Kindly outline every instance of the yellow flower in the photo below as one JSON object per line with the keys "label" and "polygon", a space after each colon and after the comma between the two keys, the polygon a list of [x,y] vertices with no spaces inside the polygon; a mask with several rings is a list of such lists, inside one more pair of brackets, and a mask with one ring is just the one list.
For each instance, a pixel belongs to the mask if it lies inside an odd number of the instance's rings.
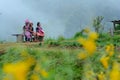
{"label": "yellow flower", "polygon": [[109,57],[102,57],[100,60],[100,61],[105,69],[107,69],[109,64],[108,63]]}
{"label": "yellow flower", "polygon": [[39,73],[45,78],[49,77],[48,76],[48,71],[47,73],[44,69],[43,70],[39,64],[37,64],[34,69],[35,72]]}
{"label": "yellow flower", "polygon": [[114,51],[114,46],[115,45],[111,44],[111,50]]}
{"label": "yellow flower", "polygon": [[119,60],[120,59],[120,55],[118,55]]}
{"label": "yellow flower", "polygon": [[114,45],[110,44],[111,45],[107,45],[106,48],[106,52],[109,53],[110,51],[114,51]]}
{"label": "yellow flower", "polygon": [[120,80],[120,68],[119,70],[120,67],[118,63],[116,61],[113,65],[113,67],[110,73],[110,80]]}
{"label": "yellow flower", "polygon": [[91,70],[89,70],[85,72],[85,77],[88,78],[84,80],[94,80],[96,78],[94,77],[95,73]]}
{"label": "yellow flower", "polygon": [[98,80],[105,80],[105,76],[102,71],[99,75],[98,73]]}
{"label": "yellow flower", "polygon": [[88,56],[84,53],[79,53],[78,55],[78,59],[84,59]]}
{"label": "yellow flower", "polygon": [[79,40],[78,40],[83,46],[85,50],[89,53],[90,53],[91,56],[94,52],[95,50],[96,52],[96,45],[94,41],[92,40],[86,40],[83,38],[79,38]]}
{"label": "yellow flower", "polygon": [[91,32],[89,35],[88,39],[92,40],[96,40],[98,38],[98,34],[95,32]]}
{"label": "yellow flower", "polygon": [[107,52],[109,56],[113,56],[114,52],[114,47],[111,43],[110,45],[107,45],[106,48],[106,52]]}
{"label": "yellow flower", "polygon": [[37,74],[33,74],[31,77],[31,80],[40,80],[39,76]]}
{"label": "yellow flower", "polygon": [[31,56],[28,56],[24,62],[25,62],[30,66],[35,64],[36,62],[35,58]]}
{"label": "yellow flower", "polygon": [[15,79],[16,80],[26,80],[27,73],[29,69],[29,67],[27,63],[21,62],[17,62],[19,63],[9,64],[5,64],[3,67],[3,71],[7,74],[12,75]]}
{"label": "yellow flower", "polygon": [[48,77],[48,74],[43,68],[40,72],[43,77],[46,78]]}
{"label": "yellow flower", "polygon": [[114,52],[112,51],[110,51],[109,54],[109,56],[113,56]]}
{"label": "yellow flower", "polygon": [[6,77],[2,79],[4,80],[10,80],[10,78],[6,76],[4,76]]}
{"label": "yellow flower", "polygon": [[89,40],[87,40],[83,45],[84,48],[87,52],[88,50],[88,52],[91,56],[94,52],[95,50],[96,52],[96,45],[93,41]]}
{"label": "yellow flower", "polygon": [[106,46],[106,52],[109,52],[110,50],[110,45]]}
{"label": "yellow flower", "polygon": [[[96,50],[96,45],[95,40],[97,39],[98,35],[97,33],[93,32],[92,31],[89,35],[89,38],[86,39],[81,37],[78,39],[78,42],[82,44],[84,49],[88,52],[89,55],[92,55]],[[81,55],[80,54],[80,56],[81,56]]]}
{"label": "yellow flower", "polygon": [[78,40],[78,42],[82,44],[83,45],[84,44],[86,40],[84,38],[80,37]]}

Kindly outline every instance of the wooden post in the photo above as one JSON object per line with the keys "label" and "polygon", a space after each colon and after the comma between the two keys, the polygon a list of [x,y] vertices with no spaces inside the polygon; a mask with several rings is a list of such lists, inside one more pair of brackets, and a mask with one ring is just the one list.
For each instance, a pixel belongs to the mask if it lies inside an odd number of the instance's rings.
{"label": "wooden post", "polygon": [[114,36],[114,33],[112,28],[110,28],[110,35],[113,36]]}
{"label": "wooden post", "polygon": [[116,26],[115,22],[113,22],[114,30],[115,31]]}

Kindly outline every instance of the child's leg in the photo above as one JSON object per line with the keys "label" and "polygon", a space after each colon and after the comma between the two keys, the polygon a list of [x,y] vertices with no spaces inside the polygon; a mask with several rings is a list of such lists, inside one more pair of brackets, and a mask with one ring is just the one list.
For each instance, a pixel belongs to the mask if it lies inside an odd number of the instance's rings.
{"label": "child's leg", "polygon": [[27,36],[25,34],[25,43],[27,40]]}
{"label": "child's leg", "polygon": [[29,38],[26,40],[30,42],[31,40],[31,38]]}

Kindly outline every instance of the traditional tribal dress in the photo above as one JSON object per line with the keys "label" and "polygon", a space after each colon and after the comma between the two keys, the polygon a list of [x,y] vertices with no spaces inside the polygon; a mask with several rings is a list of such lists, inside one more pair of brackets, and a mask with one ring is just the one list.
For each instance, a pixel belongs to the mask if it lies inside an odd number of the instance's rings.
{"label": "traditional tribal dress", "polygon": [[37,36],[44,36],[44,32],[42,28],[41,28],[39,25],[36,29]]}
{"label": "traditional tribal dress", "polygon": [[31,36],[30,32],[29,31],[29,26],[24,26],[23,30],[24,29],[25,40],[28,41],[30,40]]}

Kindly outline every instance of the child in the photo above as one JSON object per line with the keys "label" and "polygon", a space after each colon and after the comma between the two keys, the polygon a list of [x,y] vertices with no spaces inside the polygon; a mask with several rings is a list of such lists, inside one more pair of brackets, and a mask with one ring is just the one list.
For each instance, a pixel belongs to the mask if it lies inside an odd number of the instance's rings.
{"label": "child", "polygon": [[29,26],[29,21],[28,18],[25,22],[25,26],[23,26],[23,28],[25,39],[26,43],[28,41],[30,41],[31,35],[30,37]]}
{"label": "child", "polygon": [[31,22],[29,26],[29,31],[31,35],[31,41],[36,41],[36,33],[34,32],[33,23]]}
{"label": "child", "polygon": [[36,34],[37,40],[42,41],[43,41],[44,36],[44,32],[41,26],[40,22],[38,22],[37,25],[36,30]]}

